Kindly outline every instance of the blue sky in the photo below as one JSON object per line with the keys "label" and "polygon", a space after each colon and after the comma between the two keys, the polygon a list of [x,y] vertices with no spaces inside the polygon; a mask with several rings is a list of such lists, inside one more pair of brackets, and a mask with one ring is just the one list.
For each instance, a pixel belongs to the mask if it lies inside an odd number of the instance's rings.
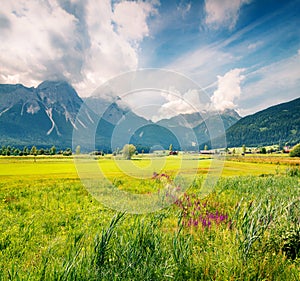
{"label": "blue sky", "polygon": [[[45,79],[66,79],[74,86],[81,97],[88,96],[101,84],[121,73],[142,68],[163,68],[181,73],[192,79],[205,90],[218,110],[229,108],[236,109],[242,116],[250,114],[274,104],[300,97],[300,1],[248,0],[216,0],[194,1],[174,0],[124,1],[92,0],[15,1],[1,0],[0,21],[0,83],[22,83],[28,86],[35,86]],[[172,101],[165,97],[164,102],[173,106]]]}

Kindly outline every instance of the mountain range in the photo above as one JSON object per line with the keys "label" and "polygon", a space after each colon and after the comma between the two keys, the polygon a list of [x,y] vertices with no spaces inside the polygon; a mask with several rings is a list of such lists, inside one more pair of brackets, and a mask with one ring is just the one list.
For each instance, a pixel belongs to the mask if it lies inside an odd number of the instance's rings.
{"label": "mountain range", "polygon": [[73,88],[67,82],[53,82],[45,81],[36,88],[33,87],[29,88],[20,84],[14,85],[5,84],[0,85],[0,141],[2,145],[8,144],[17,146],[26,145],[48,146],[52,144],[60,146],[71,145],[72,131],[75,125],[76,115],[82,104],[82,101]]}
{"label": "mountain range", "polygon": [[[168,149],[171,143],[174,149],[197,150],[203,148],[204,144],[209,143],[210,135],[207,125],[219,134],[223,133],[219,129],[214,127],[218,119],[222,120],[229,146],[263,144],[279,141],[286,142],[299,142],[299,131],[299,107],[300,99],[281,105],[276,106],[251,116],[242,118],[233,110],[226,110],[220,113],[216,112],[181,114],[171,118],[161,120],[155,123],[135,114],[131,109],[125,106],[120,98],[116,98],[113,102],[104,99],[92,97],[82,100],[71,85],[64,81],[45,81],[35,88],[29,88],[19,84],[14,85],[6,84],[0,84],[0,144],[18,146],[39,146],[48,147],[54,145],[60,148],[72,147],[73,131],[81,133],[80,145],[87,150],[95,149],[99,150],[110,151],[120,148],[125,144],[130,142],[136,145],[138,149],[146,152],[152,149]],[[92,127],[95,132],[95,145],[90,145],[86,139],[91,133]]]}
{"label": "mountain range", "polygon": [[264,146],[274,144],[281,145],[293,145],[300,142],[300,98],[270,107],[254,114],[245,117],[236,122],[233,126],[229,127],[226,132],[227,145],[230,147],[246,145],[255,147],[260,146]]}

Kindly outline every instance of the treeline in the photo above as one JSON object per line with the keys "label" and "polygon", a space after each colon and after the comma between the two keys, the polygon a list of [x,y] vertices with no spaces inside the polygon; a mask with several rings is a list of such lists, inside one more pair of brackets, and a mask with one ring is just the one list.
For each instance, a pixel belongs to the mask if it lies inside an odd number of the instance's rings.
{"label": "treeline", "polygon": [[226,135],[227,145],[230,147],[234,147],[241,146],[246,143],[249,146],[265,146],[271,144],[277,144],[281,143],[287,145],[292,146],[300,142],[300,98],[296,99],[296,100],[286,103],[271,107],[262,111],[241,119],[226,131]]}
{"label": "treeline", "polygon": [[277,144],[282,143],[286,145],[294,145],[300,142],[300,127],[291,126],[282,124],[282,126],[273,126],[271,123],[268,128],[262,128],[254,124],[246,123],[244,124],[240,124],[232,127],[228,130],[226,135],[227,141],[228,146],[232,147],[236,146],[240,146],[244,143],[246,143],[250,146],[265,146],[271,144]]}
{"label": "treeline", "polygon": [[26,156],[30,155],[34,156],[41,155],[58,155],[71,156],[72,152],[71,148],[68,148],[64,150],[58,150],[54,145],[50,148],[38,148],[35,146],[29,147],[25,146],[22,148],[10,146],[6,146],[2,146],[0,149],[0,155],[5,156]]}

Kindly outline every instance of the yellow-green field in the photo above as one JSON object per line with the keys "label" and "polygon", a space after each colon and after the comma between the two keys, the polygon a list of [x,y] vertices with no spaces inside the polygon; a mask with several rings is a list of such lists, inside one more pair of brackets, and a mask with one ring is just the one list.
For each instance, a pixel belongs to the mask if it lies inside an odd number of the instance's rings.
{"label": "yellow-green field", "polygon": [[[0,280],[300,280],[300,224],[300,172],[299,167],[300,159],[260,157],[258,162],[252,157],[229,157],[225,161],[194,155],[160,157],[138,156],[132,160],[117,159],[109,155],[104,157],[76,160],[76,166],[73,157],[0,157]],[[76,172],[82,169],[89,175],[101,171],[103,179],[107,178],[116,188],[135,194],[159,194],[159,198],[168,202],[167,207],[152,213],[142,215],[122,214],[104,206],[87,191]],[[189,189],[174,200],[172,192],[158,193],[163,185],[170,185],[178,173],[194,176]],[[220,171],[220,179],[206,197],[201,196],[201,186],[207,176],[218,176]]]}
{"label": "yellow-green field", "polygon": [[[0,157],[0,173],[1,181],[6,180],[22,179],[23,180],[63,178],[76,179],[78,175],[76,170],[76,166],[72,157],[29,157]],[[279,159],[275,156],[270,161],[270,157],[257,157],[253,158],[247,157],[230,157],[228,161],[224,158],[224,167],[222,170],[222,176],[256,175],[282,173],[287,168],[289,164],[295,165],[296,164],[300,165],[300,159],[284,158]],[[177,156],[170,156],[163,159],[157,158],[152,159],[148,157],[134,159],[130,161],[132,166],[132,171],[138,172],[134,170],[135,166],[137,169],[144,168],[147,173],[158,172],[175,173],[182,169],[193,169],[197,168],[196,174],[206,174],[210,168],[214,169],[214,164],[211,159],[201,157],[196,155],[187,157]],[[127,176],[119,165],[120,161],[127,165],[128,160],[117,160],[113,157],[105,157],[97,160],[104,174],[110,179],[117,177]],[[96,161],[91,158],[91,162]]]}

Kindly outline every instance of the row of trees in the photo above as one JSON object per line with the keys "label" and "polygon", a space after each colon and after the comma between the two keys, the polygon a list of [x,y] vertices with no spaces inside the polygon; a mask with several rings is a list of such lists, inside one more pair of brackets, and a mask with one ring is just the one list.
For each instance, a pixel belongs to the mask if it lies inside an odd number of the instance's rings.
{"label": "row of trees", "polygon": [[[2,146],[0,149],[0,155],[5,156],[24,156],[31,155],[35,156],[40,155],[52,155],[61,154],[65,156],[72,156],[72,151],[69,147],[65,150],[57,150],[55,146],[53,146],[50,148],[40,148],[38,149],[35,145],[30,148],[26,146],[22,149],[14,147],[8,146]],[[126,144],[121,151],[125,159],[131,159],[134,154],[138,153],[137,148],[132,144]],[[290,153],[290,157],[300,157],[300,144],[297,144]],[[267,153],[266,148],[260,148],[260,153],[265,154]],[[242,154],[246,153],[246,147],[244,144],[242,147]],[[80,154],[80,146],[76,146],[76,154]],[[168,148],[172,151],[172,145]],[[235,149],[233,149],[232,153],[235,154]],[[102,153],[96,155],[104,155],[103,151]],[[226,149],[226,152],[229,152],[229,149]],[[204,148],[207,150],[207,147]]]}
{"label": "row of trees", "polygon": [[[253,153],[258,154],[256,153],[264,154],[278,152],[286,153],[285,149],[284,148],[279,146],[277,147],[272,147],[267,149],[266,147],[259,147],[252,149],[254,148],[246,148],[246,146],[244,145],[242,145],[242,154],[251,153]],[[236,149],[234,147],[231,151],[229,148],[226,148],[226,152],[230,152],[234,154],[236,153]]]}
{"label": "row of trees", "polygon": [[[58,155],[71,156],[73,151],[69,148],[68,148],[64,150],[58,150],[54,145],[50,148],[37,148],[35,145],[30,148],[26,146],[24,146],[21,150],[19,147],[7,146],[2,146],[0,149],[0,155],[5,156],[25,156],[30,155],[34,156],[41,155]],[[121,151],[125,159],[131,159],[134,154],[138,152],[135,146],[131,144],[126,144]],[[77,146],[75,151],[76,155],[81,153],[80,148],[80,146]],[[104,154],[101,150],[101,152],[94,152],[95,155],[100,155],[104,156]]]}
{"label": "row of trees", "polygon": [[[253,151],[256,153],[259,153],[264,154],[276,152],[289,153],[284,148],[279,145],[278,148],[271,148],[267,150],[265,147],[261,147]],[[292,157],[300,157],[300,144],[298,144],[290,151],[289,155]],[[242,153],[245,154],[246,152],[246,147],[244,144],[242,147]],[[235,149],[233,149],[233,154],[235,153]],[[252,151],[250,148],[249,150],[250,154]],[[228,153],[228,148],[227,151]]]}
{"label": "row of trees", "polygon": [[24,156],[31,155],[35,156],[40,155],[52,155],[61,154],[65,156],[69,156],[72,155],[72,149],[68,148],[64,150],[57,150],[55,146],[53,146],[50,148],[37,148],[35,145],[30,148],[26,146],[25,146],[21,149],[17,147],[6,146],[2,146],[0,149],[0,155],[5,156]]}
{"label": "row of trees", "polygon": [[[132,157],[137,151],[135,146],[131,144],[127,144],[123,147],[122,151],[124,158],[129,159],[133,158]],[[291,150],[290,155],[292,157],[300,157],[300,144],[298,144]],[[261,147],[259,150],[259,153],[264,154],[271,152],[273,152],[273,150],[271,151],[267,151],[265,147]],[[242,147],[242,153],[245,154],[246,152],[246,147],[244,144]],[[169,148],[170,152],[174,151],[173,150],[172,143]],[[233,154],[235,154],[235,149],[233,149]],[[207,150],[207,146],[203,149]],[[226,149],[226,152],[228,152],[228,149]]]}

